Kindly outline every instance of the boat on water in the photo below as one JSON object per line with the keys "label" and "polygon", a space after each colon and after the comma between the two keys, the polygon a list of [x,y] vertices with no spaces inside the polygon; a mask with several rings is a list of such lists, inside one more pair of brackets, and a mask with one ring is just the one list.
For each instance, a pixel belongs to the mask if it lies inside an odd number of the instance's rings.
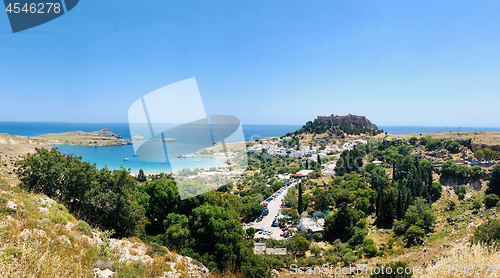
{"label": "boat on water", "polygon": [[197,163],[200,161],[198,160],[194,161]]}
{"label": "boat on water", "polygon": [[122,159],[125,161],[128,161],[130,159],[126,157],[127,158]]}
{"label": "boat on water", "polygon": [[181,158],[184,157],[182,154],[178,154],[177,157],[177,158]]}

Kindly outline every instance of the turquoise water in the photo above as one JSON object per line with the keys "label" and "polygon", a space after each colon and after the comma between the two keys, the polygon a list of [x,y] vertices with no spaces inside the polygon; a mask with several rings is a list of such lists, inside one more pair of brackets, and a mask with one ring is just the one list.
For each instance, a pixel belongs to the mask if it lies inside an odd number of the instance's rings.
{"label": "turquoise water", "polygon": [[[91,163],[95,163],[98,168],[108,167],[109,169],[130,168],[132,173],[138,173],[139,169],[143,169],[147,173],[171,172],[187,168],[194,169],[226,166],[224,159],[211,157],[200,157],[180,158],[176,160],[174,164],[176,168],[172,169],[170,163],[162,163],[144,162],[133,156],[134,150],[132,145],[121,146],[99,147],[57,145],[56,147],[64,154],[72,153]],[[113,132],[122,136],[122,139],[129,140],[131,136],[128,123],[53,123],[31,122],[0,122],[0,133],[8,133],[13,135],[28,136],[37,136],[49,133],[59,133],[79,130],[88,132],[108,128]],[[300,125],[242,125],[245,141],[253,140],[263,137],[280,136],[298,129]],[[130,158],[125,162],[123,158]]]}
{"label": "turquoise water", "polygon": [[[78,156],[82,156],[83,160],[94,163],[100,168],[107,166],[109,169],[130,168],[132,173],[137,173],[141,168],[147,173],[169,172],[179,170],[183,168],[205,168],[225,166],[224,160],[220,158],[204,157],[182,158],[176,161],[176,169],[171,169],[170,163],[160,163],[144,162],[134,157],[134,151],[132,145],[123,146],[101,147],[72,146],[62,145],[57,145],[58,149],[63,153],[72,153]],[[121,135],[123,139],[130,140],[129,123],[53,123],[31,122],[0,122],[0,133],[8,133],[13,135],[30,136],[36,136],[48,133],[58,133],[79,130],[88,132],[108,128],[115,133]],[[253,140],[263,137],[281,136],[287,133],[297,130],[302,125],[242,125],[245,141]],[[458,127],[394,126],[379,126],[380,129],[392,134],[398,134],[421,133],[458,131]],[[460,131],[500,131],[500,128],[482,127],[460,127]],[[125,162],[123,158],[130,158]]]}
{"label": "turquoise water", "polygon": [[[78,156],[82,156],[83,160],[93,163],[95,163],[98,168],[108,167],[110,169],[118,169],[122,167],[131,169],[131,173],[138,173],[139,169],[143,169],[147,173],[151,173],[170,172],[180,170],[184,168],[188,168],[192,169],[197,168],[202,168],[207,169],[211,167],[219,167],[226,166],[224,159],[209,157],[178,158],[175,164],[177,168],[176,169],[172,169],[169,163],[160,163],[144,162],[133,156],[134,152],[132,145],[121,146],[99,147],[73,146],[65,145],[58,145],[56,146],[62,153],[67,154],[72,153]],[[130,159],[127,161],[123,160],[125,157]]]}
{"label": "turquoise water", "polygon": [[435,133],[439,132],[443,133],[452,132],[456,132],[461,131],[459,132],[474,131],[479,132],[483,131],[494,132],[500,132],[500,128],[496,127],[467,127],[445,126],[438,126],[434,127],[426,126],[379,126],[378,128],[382,130],[391,134],[408,134],[431,133]]}

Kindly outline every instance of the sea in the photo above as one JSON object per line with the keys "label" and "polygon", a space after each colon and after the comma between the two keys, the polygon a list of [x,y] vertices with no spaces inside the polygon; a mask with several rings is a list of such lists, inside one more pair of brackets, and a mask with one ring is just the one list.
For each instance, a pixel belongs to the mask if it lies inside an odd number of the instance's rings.
{"label": "sea", "polygon": [[[120,146],[98,147],[59,145],[56,146],[62,153],[69,154],[71,153],[77,156],[81,156],[83,160],[91,163],[95,163],[98,168],[106,167],[113,170],[122,168],[129,169],[134,174],[138,173],[139,169],[143,169],[145,173],[151,173],[170,172],[180,170],[184,168],[205,168],[225,166],[224,160],[220,158],[210,157],[196,157],[180,158],[174,163],[145,162],[140,160],[134,156],[134,149],[132,145]],[[48,122],[0,122],[0,133],[7,133],[12,135],[27,136],[33,137],[49,133],[61,133],[71,131],[82,131],[89,132],[108,128],[113,132],[122,136],[122,139],[131,140],[131,136],[128,123],[70,123]],[[418,126],[379,126],[379,128],[391,134],[415,134],[424,133],[468,131],[493,131],[500,132],[500,128],[484,127],[460,127],[444,126],[440,127]],[[264,137],[271,137],[282,136],[289,132],[293,132],[301,127],[301,125],[242,125],[245,140],[249,141]],[[128,157],[128,161],[123,159]],[[175,164],[175,168],[171,167]]]}
{"label": "sea", "polygon": [[[198,168],[208,169],[212,167],[218,167],[227,166],[224,159],[215,157],[196,157],[178,158],[175,163],[159,162],[145,162],[140,160],[134,156],[134,150],[133,145],[101,147],[73,146],[67,145],[57,145],[58,150],[65,154],[73,154],[77,156],[81,156],[83,160],[91,163],[95,163],[98,168],[106,167],[111,170],[123,168],[130,169],[131,174],[137,174],[141,168],[146,173],[158,173],[163,172],[167,173],[184,169],[185,168],[193,169]],[[79,131],[90,132],[108,128],[113,132],[120,135],[122,139],[131,141],[131,135],[128,123],[70,123],[48,122],[0,122],[0,133],[7,133],[12,135],[27,136],[33,137],[49,133],[61,133],[71,131]],[[264,137],[269,137],[282,136],[289,132],[293,132],[301,127],[301,125],[242,125],[245,140],[249,141]]]}

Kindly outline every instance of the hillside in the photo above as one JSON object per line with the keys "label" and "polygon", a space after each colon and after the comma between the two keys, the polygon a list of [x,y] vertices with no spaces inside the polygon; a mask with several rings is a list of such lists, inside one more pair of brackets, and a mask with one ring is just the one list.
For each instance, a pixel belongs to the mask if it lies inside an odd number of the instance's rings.
{"label": "hillside", "polygon": [[202,264],[188,257],[182,256],[170,251],[164,247],[149,243],[144,243],[136,237],[130,238],[114,239],[109,231],[102,231],[98,229],[93,229],[83,221],[78,221],[76,217],[69,213],[65,206],[44,195],[28,193],[16,187],[12,187],[6,182],[0,179],[0,277],[95,277],[99,278],[106,277],[209,277],[210,273]]}
{"label": "hillside", "polygon": [[321,134],[326,133],[335,136],[344,137],[347,135],[359,135],[363,134],[372,135],[376,135],[382,132],[379,128],[364,116],[360,116],[349,114],[345,116],[319,116],[313,121],[308,122],[293,134],[297,135],[302,133],[313,134]]}

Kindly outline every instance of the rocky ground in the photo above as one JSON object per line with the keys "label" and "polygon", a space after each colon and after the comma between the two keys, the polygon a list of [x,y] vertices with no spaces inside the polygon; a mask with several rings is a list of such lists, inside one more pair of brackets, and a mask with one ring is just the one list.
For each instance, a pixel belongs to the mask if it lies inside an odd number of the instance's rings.
{"label": "rocky ground", "polygon": [[97,229],[83,229],[81,222],[67,212],[64,206],[43,195],[26,193],[0,180],[0,277],[86,277],[103,278],[130,271],[141,271],[137,277],[159,277],[163,278],[196,277],[207,277],[211,275],[208,269],[200,263],[191,258],[182,256],[170,251],[164,247],[143,243],[139,238],[123,239],[109,238]]}

